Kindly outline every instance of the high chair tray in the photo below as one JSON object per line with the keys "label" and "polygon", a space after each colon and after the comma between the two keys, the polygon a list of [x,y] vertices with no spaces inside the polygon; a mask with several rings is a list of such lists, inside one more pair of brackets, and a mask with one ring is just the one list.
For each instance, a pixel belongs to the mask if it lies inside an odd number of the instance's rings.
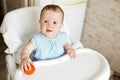
{"label": "high chair tray", "polygon": [[77,50],[76,51],[77,54],[75,59],[71,59],[67,54],[62,57],[55,59],[51,60],[41,61],[34,62],[34,64],[36,68],[35,72],[33,74],[29,75],[24,74],[20,69],[17,70],[15,74],[15,80],[108,80],[110,72],[109,69],[110,71],[108,63],[104,57],[99,53],[93,50],[85,48]]}

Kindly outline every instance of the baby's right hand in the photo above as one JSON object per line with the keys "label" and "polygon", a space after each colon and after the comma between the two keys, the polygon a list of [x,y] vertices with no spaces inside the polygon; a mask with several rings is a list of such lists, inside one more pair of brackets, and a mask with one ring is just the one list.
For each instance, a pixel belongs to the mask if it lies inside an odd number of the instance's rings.
{"label": "baby's right hand", "polygon": [[30,64],[34,64],[33,63],[29,57],[25,57],[27,58],[22,59],[20,66],[21,70],[24,72],[24,70],[29,71],[27,70],[31,70],[31,68]]}

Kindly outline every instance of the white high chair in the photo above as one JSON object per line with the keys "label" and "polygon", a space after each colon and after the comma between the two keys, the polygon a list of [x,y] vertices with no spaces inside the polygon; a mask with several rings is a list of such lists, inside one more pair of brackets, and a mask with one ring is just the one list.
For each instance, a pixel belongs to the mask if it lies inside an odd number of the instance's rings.
{"label": "white high chair", "polygon": [[84,7],[79,6],[76,6],[72,7],[64,7],[63,9],[65,13],[65,21],[64,28],[60,31],[66,31],[67,33],[70,37],[72,43],[72,47],[75,49],[76,53],[77,54],[75,59],[71,59],[66,55],[56,59],[44,61],[38,61],[34,62],[35,68],[36,68],[35,72],[31,75],[27,75],[22,72],[16,65],[16,64],[20,64],[21,59],[20,58],[20,54],[19,54],[21,49],[26,43],[29,39],[30,34],[34,34],[39,31],[39,18],[41,7],[28,7],[15,10],[10,12],[5,16],[1,26],[1,33],[3,34],[4,42],[7,44],[8,48],[4,52],[8,54],[6,57],[6,63],[8,72],[7,76],[7,80],[11,80],[9,79],[16,80],[107,80],[109,79],[110,71],[109,65],[107,61],[104,56],[103,56],[98,52],[94,50],[86,48],[83,48],[82,44],[79,42],[81,37],[83,21],[84,20],[85,8],[87,7],[83,6]]}

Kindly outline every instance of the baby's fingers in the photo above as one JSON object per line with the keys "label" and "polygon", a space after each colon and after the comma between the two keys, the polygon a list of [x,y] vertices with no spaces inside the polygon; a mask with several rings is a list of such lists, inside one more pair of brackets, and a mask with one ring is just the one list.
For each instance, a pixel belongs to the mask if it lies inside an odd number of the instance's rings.
{"label": "baby's fingers", "polygon": [[75,58],[76,56],[77,55],[73,52],[68,52],[68,54],[70,57],[71,58]]}
{"label": "baby's fingers", "polygon": [[25,69],[27,71],[31,69],[31,68],[30,64],[34,64],[30,61],[32,60],[27,59],[25,62],[24,60],[21,67],[23,72]]}
{"label": "baby's fingers", "polygon": [[28,63],[26,62],[23,67],[23,72],[24,70],[28,71],[29,70],[28,65]]}
{"label": "baby's fingers", "polygon": [[75,58],[76,56],[76,54],[75,53],[71,53],[71,58]]}

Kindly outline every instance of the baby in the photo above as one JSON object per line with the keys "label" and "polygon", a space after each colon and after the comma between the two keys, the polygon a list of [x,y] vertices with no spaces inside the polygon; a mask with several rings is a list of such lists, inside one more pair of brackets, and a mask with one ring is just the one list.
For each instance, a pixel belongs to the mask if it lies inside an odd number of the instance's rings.
{"label": "baby", "polygon": [[40,17],[40,22],[39,20],[40,26],[40,32],[32,36],[31,36],[30,40],[26,46],[22,49],[21,54],[21,59],[22,59],[20,67],[23,71],[23,68],[26,70],[28,70],[28,66],[30,70],[30,64],[33,64],[33,62],[31,61],[46,60],[57,58],[64,55],[66,50],[68,55],[72,58],[75,58],[75,52],[71,47],[68,42],[68,37],[66,33],[64,32],[60,32],[61,27],[63,27],[64,12],[63,11],[58,5],[48,5],[44,7],[41,12]]}

